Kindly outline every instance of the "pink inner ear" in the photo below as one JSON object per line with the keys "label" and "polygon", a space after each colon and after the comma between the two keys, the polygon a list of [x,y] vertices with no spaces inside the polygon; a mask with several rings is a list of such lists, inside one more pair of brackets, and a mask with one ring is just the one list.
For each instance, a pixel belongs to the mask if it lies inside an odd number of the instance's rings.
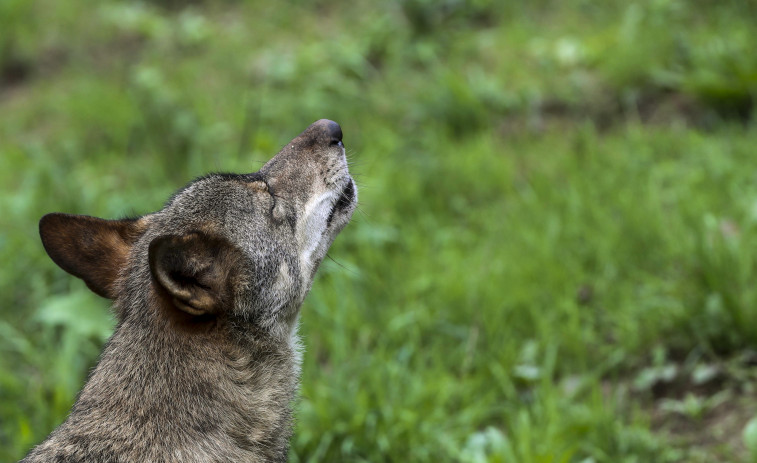
{"label": "pink inner ear", "polygon": [[45,215],[40,221],[39,228],[43,246],[52,260],[64,270],[84,280],[88,287],[100,296],[115,299],[115,283],[121,269],[125,264],[132,245],[141,232],[137,219],[107,220],[88,216],[54,213]]}

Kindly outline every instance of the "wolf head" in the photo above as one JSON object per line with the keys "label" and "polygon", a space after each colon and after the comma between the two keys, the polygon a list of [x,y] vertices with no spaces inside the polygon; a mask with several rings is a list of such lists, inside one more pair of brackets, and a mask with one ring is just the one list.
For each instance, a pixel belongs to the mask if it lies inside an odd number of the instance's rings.
{"label": "wolf head", "polygon": [[40,233],[46,251],[61,268],[82,279],[97,294],[114,300],[119,318],[129,317],[129,303],[137,299],[186,319],[206,319],[221,317],[254,323],[263,328],[291,328],[319,265],[336,236],[349,221],[356,205],[357,189],[349,174],[339,124],[320,119],[295,138],[257,172],[246,174],[211,174],[195,180],[174,194],[160,211],[134,219],[111,220],[57,213],[45,215],[40,222]]}

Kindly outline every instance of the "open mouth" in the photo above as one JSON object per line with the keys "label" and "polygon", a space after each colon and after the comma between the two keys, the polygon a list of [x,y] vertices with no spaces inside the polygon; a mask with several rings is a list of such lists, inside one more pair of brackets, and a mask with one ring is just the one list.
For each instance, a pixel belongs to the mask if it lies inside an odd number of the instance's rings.
{"label": "open mouth", "polygon": [[337,211],[340,211],[348,207],[354,200],[355,195],[354,186],[354,182],[350,179],[343,189],[334,205],[331,210],[327,219],[327,227],[330,225],[334,216]]}

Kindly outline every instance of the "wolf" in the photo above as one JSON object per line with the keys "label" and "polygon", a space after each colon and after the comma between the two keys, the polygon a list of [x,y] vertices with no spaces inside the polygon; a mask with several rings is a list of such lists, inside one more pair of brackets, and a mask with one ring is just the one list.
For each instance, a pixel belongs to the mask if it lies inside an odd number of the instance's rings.
{"label": "wolf", "polygon": [[357,188],[348,170],[340,125],[330,120],[318,120],[290,142],[257,172],[246,174],[211,174],[197,179],[175,193],[160,211],[135,218],[108,220],[87,216],[54,213],[43,216],[39,225],[42,242],[50,258],[64,270],[80,278],[98,295],[112,299],[117,325],[66,420],[24,458],[21,462],[286,462],[292,425],[292,404],[298,389],[301,349],[297,331],[300,305],[311,287],[316,270],[339,232],[347,225],[357,204]]}

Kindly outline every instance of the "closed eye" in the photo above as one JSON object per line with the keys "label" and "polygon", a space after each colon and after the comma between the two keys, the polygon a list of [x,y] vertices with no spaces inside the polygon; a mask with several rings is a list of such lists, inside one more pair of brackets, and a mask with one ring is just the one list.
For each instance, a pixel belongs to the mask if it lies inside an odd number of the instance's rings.
{"label": "closed eye", "polygon": [[276,204],[276,196],[273,192],[269,184],[265,180],[259,179],[248,184],[251,189],[256,193],[266,193],[270,196],[272,200],[272,204],[269,210],[269,214],[272,215]]}

